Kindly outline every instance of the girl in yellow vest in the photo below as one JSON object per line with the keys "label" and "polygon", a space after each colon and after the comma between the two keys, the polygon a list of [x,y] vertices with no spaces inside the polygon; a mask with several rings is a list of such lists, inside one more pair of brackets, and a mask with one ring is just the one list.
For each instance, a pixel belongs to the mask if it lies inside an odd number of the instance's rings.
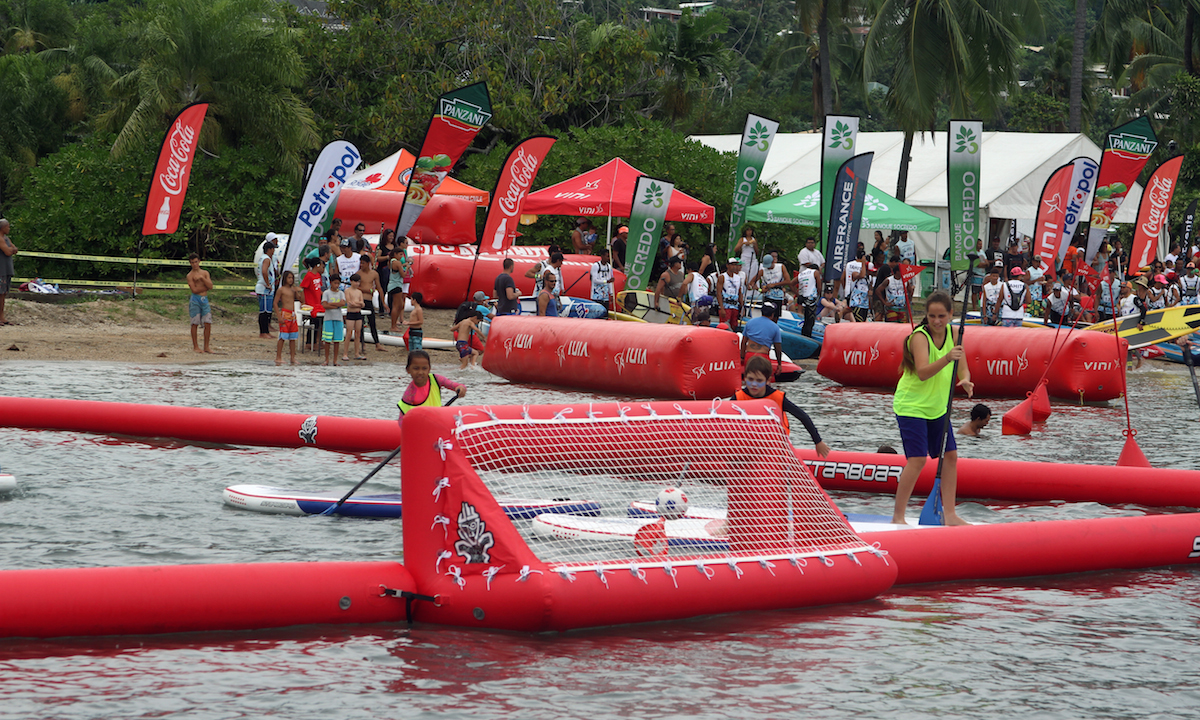
{"label": "girl in yellow vest", "polygon": [[415,407],[421,406],[442,407],[442,390],[453,392],[460,398],[466,395],[466,387],[446,377],[432,373],[430,355],[425,350],[414,350],[408,353],[406,369],[412,379],[412,383],[405,390],[401,400],[397,403],[400,411],[398,422],[402,423],[404,414]]}
{"label": "girl in yellow vest", "polygon": [[[962,345],[954,345],[949,325],[952,319],[952,300],[948,293],[939,290],[931,293],[926,303],[926,317],[905,341],[902,364],[902,374],[894,396],[893,409],[897,419],[907,462],[899,478],[892,522],[905,525],[905,510],[916,481],[928,457],[937,457],[945,446],[941,482],[944,521],[946,525],[968,525],[955,512],[957,450],[953,432],[949,424],[948,404],[952,380],[953,361],[965,359]],[[970,398],[974,391],[966,361],[958,363],[958,383]]]}
{"label": "girl in yellow vest", "polygon": [[744,386],[733,396],[732,400],[769,399],[778,405],[781,419],[785,432],[789,432],[789,421],[787,415],[791,414],[801,422],[809,433],[819,457],[826,458],[830,453],[830,447],[823,442],[813,422],[806,412],[787,399],[785,393],[767,384],[772,374],[771,362],[762,356],[755,355],[748,358],[743,375]]}

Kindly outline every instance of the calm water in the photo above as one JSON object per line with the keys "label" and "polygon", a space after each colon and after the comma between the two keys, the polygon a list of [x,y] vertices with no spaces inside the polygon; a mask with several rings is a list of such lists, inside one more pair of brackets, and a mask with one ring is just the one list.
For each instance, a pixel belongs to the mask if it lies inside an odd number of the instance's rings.
{"label": "calm water", "polygon": [[[0,718],[258,718],[458,717],[465,718],[751,717],[1192,718],[1200,712],[1200,570],[1170,569],[983,584],[954,584],[901,588],[869,603],[540,636],[392,626],[310,628],[260,632],[70,641],[0,641]],[[383,454],[357,456],[320,451],[208,446],[0,428],[0,466],[21,478],[21,490],[0,500],[0,568],[401,558],[399,523],[257,515],[224,508],[219,491],[229,484],[262,482],[311,489],[349,489]],[[141,367],[0,363],[0,394],[272,410],[284,403],[295,412],[394,418],[400,367],[279,369],[268,363]],[[998,418],[1013,402],[991,402],[997,418],[986,439],[960,443],[962,455],[1112,464],[1121,448],[1124,408],[1059,405],[1045,429],[1028,438],[1001,438]],[[1130,376],[1131,407],[1140,445],[1156,465],[1200,469],[1200,421],[1187,373],[1146,369]],[[835,452],[899,444],[887,395],[838,388],[811,372],[787,391],[811,413]],[[469,384],[469,400],[497,404],[584,401],[598,396],[506,384],[480,371],[460,372],[438,369]],[[1003,505],[968,503],[959,512],[978,522],[1138,513],[1137,507],[1107,508],[1092,504]],[[891,497],[840,495],[846,511],[885,511]],[[399,490],[399,470],[387,468],[367,487],[379,492]]]}

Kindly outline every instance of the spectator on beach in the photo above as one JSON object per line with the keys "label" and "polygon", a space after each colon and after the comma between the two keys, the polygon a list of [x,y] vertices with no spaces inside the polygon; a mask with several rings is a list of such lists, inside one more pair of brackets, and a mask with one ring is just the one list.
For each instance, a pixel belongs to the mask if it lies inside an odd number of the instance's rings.
{"label": "spectator on beach", "polygon": [[502,272],[498,274],[494,282],[494,293],[497,300],[496,315],[514,315],[520,313],[520,295],[516,288],[512,274],[515,264],[512,258],[505,258],[502,264]]}
{"label": "spectator on beach", "polygon": [[553,269],[545,270],[541,279],[541,288],[537,296],[537,315],[547,317],[558,317],[557,291],[557,277]]}
{"label": "spectator on beach", "polygon": [[256,277],[255,293],[258,297],[259,312],[258,321],[260,332],[260,339],[270,339],[270,325],[274,304],[274,293],[276,284],[274,256],[276,245],[273,240],[267,240],[263,245],[264,256],[260,264],[255,267]]}
{"label": "spectator on beach", "polygon": [[1186,266],[1186,274],[1180,278],[1180,284],[1182,295],[1181,304],[1186,305],[1195,305],[1200,304],[1200,274],[1195,263],[1188,263]]}
{"label": "spectator on beach", "polygon": [[715,244],[710,243],[705,246],[705,248],[699,262],[698,271],[702,276],[706,277],[717,272],[718,266],[716,259],[716,255]]}
{"label": "spectator on beach", "polygon": [[429,353],[421,349],[411,349],[407,357],[405,370],[410,374],[411,382],[404,392],[401,399],[397,404],[400,412],[398,422],[402,424],[404,414],[417,406],[442,407],[442,389],[455,393],[460,399],[466,395],[466,386],[445,377],[432,373],[431,360]]}
{"label": "spectator on beach", "polygon": [[11,291],[12,278],[15,274],[14,257],[19,251],[10,239],[11,225],[7,219],[0,219],[0,326],[14,324],[7,320],[5,313],[5,303],[7,294]]}
{"label": "spectator on beach", "polygon": [[352,238],[343,238],[340,243],[340,254],[336,259],[336,265],[338,273],[343,280],[343,285],[348,278],[359,270],[360,262],[360,254],[354,251],[353,246],[354,242]]}
{"label": "spectator on beach", "polygon": [[820,298],[820,282],[817,267],[813,262],[801,267],[796,277],[796,303],[804,317],[802,332],[803,337],[811,337],[813,327],[816,320]]}
{"label": "spectator on beach", "polygon": [[[296,344],[299,337],[299,328],[298,321],[295,311],[295,305],[300,299],[300,292],[295,283],[295,274],[290,270],[285,270],[282,274],[280,286],[276,293],[274,304],[274,310],[279,316],[278,322],[279,332],[277,344],[277,354],[275,362],[277,366],[282,364],[282,351],[286,340],[289,344],[290,365],[296,365]],[[206,324],[206,347],[208,326]]]}
{"label": "spectator on beach", "polygon": [[848,305],[855,321],[862,322],[867,321],[869,315],[870,293],[870,282],[868,276],[867,262],[863,251],[859,251],[859,256],[856,261],[848,264],[846,273]]}
{"label": "spectator on beach", "polygon": [[999,325],[999,305],[1002,293],[1002,284],[1000,280],[1000,274],[1003,269],[1003,261],[999,260],[991,267],[982,287],[982,293],[984,301],[984,310],[982,320],[983,325]]}
{"label": "spectator on beach", "polygon": [[970,417],[969,421],[960,427],[957,432],[961,435],[975,437],[981,436],[981,431],[989,424],[992,413],[991,409],[987,406],[981,403],[975,405],[970,412]]}
{"label": "spectator on beach", "polygon": [[1061,325],[1069,321],[1073,291],[1059,282],[1054,282],[1050,295],[1046,298],[1044,321],[1050,324]]}
{"label": "spectator on beach", "polygon": [[775,355],[774,370],[768,379],[772,379],[781,367],[782,357],[782,334],[777,322],[779,315],[779,307],[770,302],[763,302],[760,316],[747,321],[744,326],[740,346],[741,363],[745,368],[748,358],[761,357],[771,362],[770,352],[773,348]]}
{"label": "spectator on beach", "polygon": [[1167,298],[1166,288],[1167,282],[1166,276],[1160,273],[1153,276],[1153,282],[1148,291],[1148,308],[1152,310],[1165,309]]}
{"label": "spectator on beach", "polygon": [[625,258],[627,247],[629,228],[625,226],[620,226],[614,236],[610,239],[611,259],[613,267],[617,270],[624,271],[625,267]]}
{"label": "spectator on beach", "polygon": [[324,235],[327,244],[330,244],[336,247],[340,245],[341,237],[340,230],[343,221],[339,218],[336,218],[331,221],[330,226]]}
{"label": "spectator on beach", "polygon": [[1000,237],[993,236],[990,240],[988,248],[984,254],[987,262],[985,267],[989,269],[995,267],[995,263],[1000,260],[1003,264],[1004,253],[1000,246]]}
{"label": "spectator on beach", "polygon": [[754,229],[750,224],[742,227],[742,233],[735,246],[734,252],[740,259],[746,278],[754,278],[758,272],[759,266],[758,258],[760,251],[759,244]]}
{"label": "spectator on beach", "polygon": [[321,258],[306,261],[308,270],[301,282],[301,288],[303,292],[303,303],[309,306],[309,317],[314,337],[314,348],[318,347],[322,337],[324,309],[321,303],[322,295],[324,291],[323,276],[325,269],[325,263]]}
{"label": "spectator on beach", "polygon": [[410,280],[413,274],[413,263],[407,254],[408,238],[402,237],[397,240],[390,263],[390,276],[387,288],[387,303],[390,310],[390,332],[399,332],[398,324],[402,322]]}
{"label": "spectator on beach", "polygon": [[572,247],[575,254],[589,255],[593,254],[593,249],[598,239],[598,235],[592,225],[591,220],[585,217],[579,217],[576,223],[576,227],[571,234]]}
{"label": "spectator on beach", "polygon": [[608,248],[600,248],[598,261],[592,264],[589,271],[591,286],[590,296],[592,300],[606,306],[610,304],[613,297],[614,279],[613,268],[610,262],[610,252]]}
{"label": "spectator on beach", "polygon": [[805,246],[798,254],[798,261],[801,266],[811,263],[815,265],[819,273],[823,273],[825,259],[821,252],[815,249],[816,242],[814,238],[810,237],[805,240]]}
{"label": "spectator on beach", "polygon": [[900,322],[906,318],[905,305],[906,289],[899,271],[900,259],[899,253],[893,253],[885,266],[878,271],[875,287],[873,291],[873,299],[878,307],[876,321]]}
{"label": "spectator on beach", "polygon": [[669,258],[667,270],[660,275],[655,288],[652,307],[660,310],[660,298],[665,297],[671,300],[679,300],[682,296],[684,286],[685,274],[682,269],[682,259],[678,256]]}
{"label": "spectator on beach", "polygon": [[344,320],[346,327],[346,346],[342,357],[342,361],[349,361],[352,352],[356,361],[368,359],[362,353],[362,326],[363,317],[362,312],[366,301],[360,285],[361,275],[354,273],[350,277],[345,289],[346,309]]}
{"label": "spectator on beach", "polygon": [[896,251],[900,254],[901,262],[914,265],[918,263],[915,251],[916,247],[915,241],[911,240],[907,231],[902,231],[896,244]]}
{"label": "spectator on beach", "polygon": [[667,261],[674,257],[678,257],[686,263],[688,250],[681,235],[677,233],[670,238],[667,250]]}
{"label": "spectator on beach", "polygon": [[387,315],[386,295],[379,276],[373,266],[371,258],[365,253],[359,257],[360,266],[357,273],[360,278],[358,285],[364,296],[363,316],[364,328],[369,325],[376,351],[385,351],[379,341],[379,333],[376,323],[376,316],[377,308],[373,298],[379,297],[379,311]]}
{"label": "spectator on beach", "polygon": [[534,267],[525,273],[525,278],[535,279],[535,295],[540,294],[544,286],[545,273],[550,272],[555,276],[556,282],[553,292],[556,297],[563,291],[564,283],[561,272],[563,261],[563,254],[552,249],[549,258],[540,262]]}
{"label": "spectator on beach", "polygon": [[1019,268],[1024,269],[1026,264],[1026,256],[1020,249],[1017,241],[1014,238],[1009,244],[1008,248],[1004,255],[1003,259],[1004,263],[1005,275],[1011,275],[1013,268]]}
{"label": "spectator on beach", "polygon": [[325,360],[324,365],[330,365],[330,351],[332,350],[333,365],[338,366],[340,345],[345,339],[344,310],[347,304],[344,293],[341,288],[341,278],[337,275],[330,275],[330,289],[325,291],[322,295],[321,301],[325,314],[322,338],[325,345]]}
{"label": "spectator on beach", "polygon": [[360,222],[354,227],[354,234],[351,239],[351,247],[356,254],[370,253],[371,248],[365,237],[365,224]]}
{"label": "spectator on beach", "polygon": [[[192,269],[185,278],[191,293],[189,300],[190,331],[194,352],[212,353],[210,342],[212,319],[211,308],[207,292],[214,288],[209,272],[201,268],[199,256],[195,253],[191,253],[188,258]],[[198,327],[203,323],[203,351],[198,343]],[[2,311],[3,294],[0,292],[0,311]],[[4,284],[4,278],[0,276],[0,287]]]}
{"label": "spectator on beach", "polygon": [[684,279],[685,297],[686,301],[695,309],[702,299],[706,297],[712,300],[711,290],[707,280],[699,271],[699,266],[697,262],[691,261],[686,264],[686,274]]}
{"label": "spectator on beach", "polygon": [[1027,275],[1020,266],[1010,269],[1010,279],[1003,284],[1001,289],[1000,308],[1001,325],[1005,327],[1020,327],[1024,321],[1025,311],[1025,306],[1028,300]]}
{"label": "spectator on beach", "polygon": [[725,272],[718,276],[716,289],[717,299],[720,304],[719,321],[727,324],[731,330],[737,331],[741,306],[744,300],[744,277],[741,273],[742,266],[740,258],[735,256],[728,259]]}

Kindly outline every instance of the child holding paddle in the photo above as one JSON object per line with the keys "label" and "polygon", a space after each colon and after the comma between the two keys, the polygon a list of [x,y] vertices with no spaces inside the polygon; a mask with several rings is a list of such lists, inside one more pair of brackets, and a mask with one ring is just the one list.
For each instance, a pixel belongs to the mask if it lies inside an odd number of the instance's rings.
{"label": "child holding paddle", "polygon": [[406,369],[412,380],[411,384],[407,387],[401,399],[397,404],[400,411],[398,422],[402,422],[404,414],[413,408],[419,406],[442,407],[442,391],[446,390],[456,393],[460,398],[466,395],[466,386],[440,375],[432,373],[430,354],[423,350],[413,350],[408,353]]}
{"label": "child holding paddle", "polygon": [[952,368],[957,363],[959,384],[970,398],[974,391],[966,362],[962,346],[954,344],[950,327],[953,314],[953,301],[948,293],[938,290],[927,298],[925,319],[906,339],[903,352],[902,371],[893,402],[907,463],[899,476],[892,523],[905,525],[905,511],[916,481],[928,457],[942,457],[940,479],[945,525],[966,525],[955,511],[957,450],[953,432],[950,426],[949,404],[953,388]]}

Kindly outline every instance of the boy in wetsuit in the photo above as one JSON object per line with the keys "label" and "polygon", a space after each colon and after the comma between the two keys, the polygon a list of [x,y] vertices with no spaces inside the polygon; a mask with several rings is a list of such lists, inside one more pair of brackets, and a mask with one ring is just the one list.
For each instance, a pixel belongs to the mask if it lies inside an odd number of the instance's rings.
{"label": "boy in wetsuit", "polygon": [[823,442],[813,422],[806,412],[787,399],[785,393],[767,384],[772,372],[770,360],[756,354],[748,359],[743,373],[744,385],[731,399],[736,400],[759,399],[770,399],[778,405],[780,412],[780,418],[786,433],[789,429],[789,422],[786,415],[790,414],[801,422],[809,433],[818,455],[822,458],[828,457],[831,451],[828,445]]}

